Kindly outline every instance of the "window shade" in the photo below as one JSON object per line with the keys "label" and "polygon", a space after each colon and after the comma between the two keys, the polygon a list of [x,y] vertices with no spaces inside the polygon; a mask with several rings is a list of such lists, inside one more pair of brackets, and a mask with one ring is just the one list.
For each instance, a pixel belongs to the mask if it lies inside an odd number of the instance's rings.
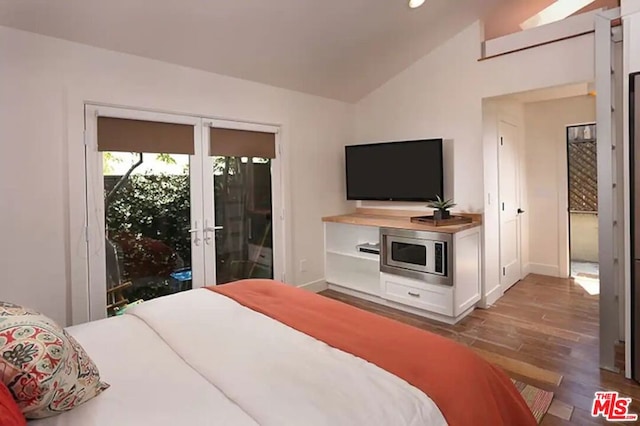
{"label": "window shade", "polygon": [[98,117],[98,151],[140,152],[185,154],[194,155],[194,126],[190,125],[138,120],[107,117]]}
{"label": "window shade", "polygon": [[275,143],[275,134],[271,133],[251,131],[216,128],[211,128],[210,133],[210,156],[246,157],[276,158]]}

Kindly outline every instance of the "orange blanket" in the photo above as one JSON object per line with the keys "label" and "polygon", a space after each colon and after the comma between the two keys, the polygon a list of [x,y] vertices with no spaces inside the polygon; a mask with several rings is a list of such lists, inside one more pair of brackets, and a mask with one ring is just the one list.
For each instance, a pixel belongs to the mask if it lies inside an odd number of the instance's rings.
{"label": "orange blanket", "polygon": [[426,394],[436,403],[449,425],[456,426],[480,425],[495,426],[502,425],[517,426],[536,425],[536,421],[522,398],[507,376],[499,369],[485,361],[470,350],[448,339],[345,304],[310,292],[270,280],[244,280],[208,289],[233,299],[239,303],[343,351],[366,360],[403,379]]}

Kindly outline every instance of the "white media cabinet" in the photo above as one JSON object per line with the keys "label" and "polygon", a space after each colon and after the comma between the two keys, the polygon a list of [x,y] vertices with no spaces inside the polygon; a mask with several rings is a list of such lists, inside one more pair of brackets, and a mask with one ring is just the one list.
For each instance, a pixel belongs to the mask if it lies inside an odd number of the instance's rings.
{"label": "white media cabinet", "polygon": [[[437,227],[410,222],[409,212],[377,209],[358,209],[357,213],[323,218],[325,241],[325,277],[330,289],[405,311],[451,324],[456,323],[474,309],[481,296],[481,216],[472,214],[474,221],[469,224]],[[418,279],[380,271],[380,255],[362,252],[357,249],[358,245],[380,243],[380,228],[390,228],[450,234],[452,247],[450,253],[451,271],[451,285],[439,284],[428,278]],[[412,215],[421,215],[419,211]]]}

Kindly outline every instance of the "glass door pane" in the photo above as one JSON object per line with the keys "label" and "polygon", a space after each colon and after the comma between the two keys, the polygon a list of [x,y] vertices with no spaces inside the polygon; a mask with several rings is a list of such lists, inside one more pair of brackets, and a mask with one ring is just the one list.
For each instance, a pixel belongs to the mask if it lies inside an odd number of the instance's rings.
{"label": "glass door pane", "polygon": [[272,194],[271,159],[245,157],[213,156],[213,198],[215,226],[205,228],[205,233],[215,233],[215,284],[222,284],[245,278],[273,278]]}
{"label": "glass door pane", "polygon": [[110,316],[118,313],[131,304],[192,288],[192,253],[190,156],[183,154],[102,152],[104,193],[107,300],[107,312]]}

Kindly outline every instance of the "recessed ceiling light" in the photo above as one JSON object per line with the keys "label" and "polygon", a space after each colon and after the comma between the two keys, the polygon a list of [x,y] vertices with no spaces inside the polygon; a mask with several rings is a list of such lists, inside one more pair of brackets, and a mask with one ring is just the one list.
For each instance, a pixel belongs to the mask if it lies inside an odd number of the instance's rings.
{"label": "recessed ceiling light", "polygon": [[409,0],[409,7],[412,8],[417,8],[423,5],[425,1],[426,0]]}

